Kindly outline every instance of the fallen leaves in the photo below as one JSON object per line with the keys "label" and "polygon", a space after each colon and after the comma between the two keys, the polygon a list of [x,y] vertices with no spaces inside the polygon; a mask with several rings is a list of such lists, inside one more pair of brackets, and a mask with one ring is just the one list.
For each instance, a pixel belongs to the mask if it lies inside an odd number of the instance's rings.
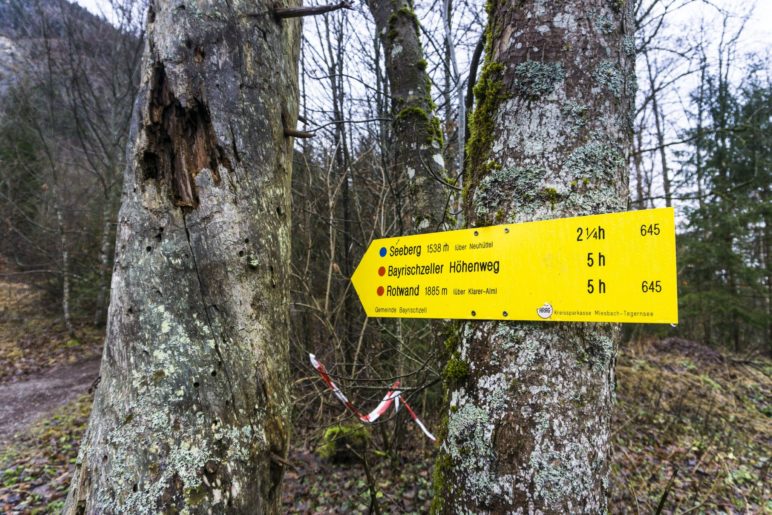
{"label": "fallen leaves", "polygon": [[91,407],[92,399],[90,395],[84,395],[54,412],[51,417],[37,422],[24,434],[17,435],[0,454],[0,483],[0,512],[21,513],[56,513],[60,512],[68,490],[81,438],[86,428]]}
{"label": "fallen leaves", "polygon": [[[717,351],[693,342],[672,339],[662,342],[643,343],[626,348],[619,357],[617,366],[618,400],[614,414],[614,421],[611,513],[633,510],[642,513],[655,512],[672,477],[673,481],[664,504],[665,512],[770,512],[772,495],[767,478],[770,462],[769,450],[772,439],[772,423],[766,410],[772,399],[772,379],[769,366],[753,367],[735,362]],[[679,472],[673,477],[675,467]]]}
{"label": "fallen leaves", "polygon": [[0,382],[12,380],[62,364],[70,364],[100,355],[103,335],[101,330],[86,326],[78,327],[79,339],[70,338],[62,320],[54,316],[46,316],[42,311],[43,300],[41,291],[26,283],[0,280]]}

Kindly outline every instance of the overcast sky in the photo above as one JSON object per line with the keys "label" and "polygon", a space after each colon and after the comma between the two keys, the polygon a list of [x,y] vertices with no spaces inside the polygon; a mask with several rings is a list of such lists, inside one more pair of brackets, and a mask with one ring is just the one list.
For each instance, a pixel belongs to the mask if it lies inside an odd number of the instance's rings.
{"label": "overcast sky", "polygon": [[[760,51],[769,52],[772,47],[772,29],[770,25],[772,18],[772,0],[757,0],[755,4],[754,16],[749,20],[743,40],[742,47],[747,51]],[[753,3],[746,0],[715,0],[713,4],[737,13],[746,12]],[[74,0],[95,14],[105,14],[109,19],[109,2],[105,0]],[[682,10],[682,12],[678,17],[684,19],[696,19],[709,10],[702,2],[695,2]]]}

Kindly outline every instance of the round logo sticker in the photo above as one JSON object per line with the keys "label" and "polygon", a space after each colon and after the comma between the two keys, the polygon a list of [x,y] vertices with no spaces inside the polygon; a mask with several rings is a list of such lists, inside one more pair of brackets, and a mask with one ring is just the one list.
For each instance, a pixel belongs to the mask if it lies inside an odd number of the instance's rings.
{"label": "round logo sticker", "polygon": [[545,303],[545,304],[537,309],[537,313],[540,318],[544,319],[548,319],[552,316],[553,312],[553,308],[549,303]]}

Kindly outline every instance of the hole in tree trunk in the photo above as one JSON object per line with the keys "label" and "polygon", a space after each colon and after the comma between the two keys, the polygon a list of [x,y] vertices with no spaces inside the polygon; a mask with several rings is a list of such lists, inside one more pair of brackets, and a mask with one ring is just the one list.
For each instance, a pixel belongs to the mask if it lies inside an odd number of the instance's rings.
{"label": "hole in tree trunk", "polygon": [[196,207],[199,201],[194,178],[205,167],[211,171],[215,185],[220,183],[219,167],[222,166],[229,170],[233,169],[224,149],[218,143],[208,107],[199,98],[188,99],[184,108],[171,89],[162,63],[157,63],[153,69],[149,95],[148,118],[145,122],[146,144],[139,159],[142,182],[153,180],[166,186],[166,191],[170,192],[174,203],[179,206]]}

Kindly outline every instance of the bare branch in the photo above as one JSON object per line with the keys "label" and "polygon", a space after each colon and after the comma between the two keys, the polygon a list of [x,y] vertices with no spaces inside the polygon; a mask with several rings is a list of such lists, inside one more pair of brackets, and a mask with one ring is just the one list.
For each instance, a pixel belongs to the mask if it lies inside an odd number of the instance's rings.
{"label": "bare branch", "polygon": [[340,9],[352,9],[352,4],[345,0],[343,0],[337,4],[333,4],[320,6],[292,7],[274,7],[273,13],[275,18],[280,19],[320,15]]}
{"label": "bare branch", "polygon": [[286,138],[287,137],[293,137],[303,139],[307,139],[315,137],[315,132],[306,131],[302,131],[285,127],[283,131]]}

